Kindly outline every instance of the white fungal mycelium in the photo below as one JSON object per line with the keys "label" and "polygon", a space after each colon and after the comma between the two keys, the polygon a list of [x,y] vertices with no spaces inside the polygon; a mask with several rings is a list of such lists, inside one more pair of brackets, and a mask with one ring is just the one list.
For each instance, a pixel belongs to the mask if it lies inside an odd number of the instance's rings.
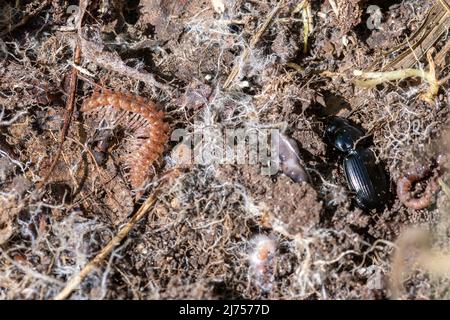
{"label": "white fungal mycelium", "polygon": [[251,240],[251,250],[249,256],[249,266],[250,280],[264,292],[270,291],[272,287],[274,279],[274,260],[277,250],[277,243],[275,239],[271,237],[263,235],[259,235]]}

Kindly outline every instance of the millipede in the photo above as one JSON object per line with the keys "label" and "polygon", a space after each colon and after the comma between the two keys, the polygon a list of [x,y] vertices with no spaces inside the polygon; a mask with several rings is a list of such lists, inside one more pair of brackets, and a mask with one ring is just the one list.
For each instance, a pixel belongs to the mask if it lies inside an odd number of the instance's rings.
{"label": "millipede", "polygon": [[162,156],[166,144],[168,140],[169,130],[169,125],[164,120],[165,113],[157,108],[157,105],[153,102],[136,95],[104,89],[103,90],[94,92],[89,98],[84,101],[80,111],[88,115],[92,115],[100,118],[100,129],[111,130],[119,127],[124,131],[125,168],[128,169],[128,177],[130,185],[134,189],[142,188],[144,184],[150,176],[150,166],[158,159]]}

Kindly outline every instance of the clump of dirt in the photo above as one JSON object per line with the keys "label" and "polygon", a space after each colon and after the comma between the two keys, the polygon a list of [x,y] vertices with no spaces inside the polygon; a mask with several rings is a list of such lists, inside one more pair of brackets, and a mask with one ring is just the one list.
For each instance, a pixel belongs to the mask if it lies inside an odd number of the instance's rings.
{"label": "clump of dirt", "polygon": [[[437,1],[382,2],[375,8],[366,1],[285,1],[207,0],[145,0],[137,1],[104,1],[67,6],[67,1],[9,1],[0,18],[0,298],[51,299],[106,245],[146,200],[157,194],[157,201],[104,262],[88,275],[70,297],[74,299],[260,299],[447,298],[448,281],[428,275],[445,275],[447,262],[432,250],[447,251],[448,175],[440,175],[440,188],[429,207],[418,211],[404,206],[395,196],[396,182],[412,164],[424,162],[445,152],[450,83],[442,80],[435,100],[426,102],[420,96],[431,84],[413,77],[389,82],[365,90],[354,84],[355,76],[364,71],[378,71],[399,55],[402,43],[417,31]],[[120,147],[134,138],[111,127],[108,148],[100,148],[99,127],[103,115],[92,121],[79,107],[92,93],[106,88],[129,93],[155,102],[164,113],[173,133],[160,158],[148,168],[153,178],[140,190],[133,190],[126,177],[129,169],[120,157]],[[346,181],[342,166],[343,157],[324,140],[324,127],[330,115],[345,116],[365,130],[378,160],[388,174],[391,194],[383,210],[367,212],[358,207]],[[263,153],[263,139],[255,150],[252,133],[261,139],[269,130],[282,131],[298,141],[302,163],[312,180],[308,183],[296,183],[280,171],[264,172],[274,159]],[[448,71],[448,31],[433,43],[437,78],[443,79]],[[419,57],[412,67],[430,70],[426,55]],[[242,146],[246,152],[242,162],[227,158]],[[226,139],[226,131],[243,133],[243,141]],[[426,226],[436,234],[411,232],[411,226]],[[70,76],[75,68],[78,80],[76,90],[70,83]],[[69,113],[71,93],[75,94],[74,113]],[[251,151],[259,150],[257,161],[250,162]],[[410,260],[417,262],[409,270],[405,267]],[[77,63],[76,48],[82,53]],[[60,135],[68,124],[67,136]]]}

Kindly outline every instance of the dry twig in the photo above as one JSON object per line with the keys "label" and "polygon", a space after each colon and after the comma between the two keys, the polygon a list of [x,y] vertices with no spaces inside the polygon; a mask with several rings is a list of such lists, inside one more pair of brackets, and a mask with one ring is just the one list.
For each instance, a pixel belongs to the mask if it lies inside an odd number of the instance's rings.
{"label": "dry twig", "polygon": [[[34,10],[28,14],[23,17],[22,18],[19,22],[15,24],[10,26],[4,30],[0,32],[0,38],[11,32],[17,28],[22,26],[29,21],[29,19],[39,14],[50,2],[49,0],[45,0]],[[3,3],[2,6],[4,5]]]}
{"label": "dry twig", "polygon": [[[62,152],[62,147],[68,133],[74,109],[77,84],[78,76],[78,69],[72,66],[72,69],[69,80],[69,84],[68,95],[66,103],[66,110],[64,118],[64,125],[60,137],[60,143],[57,152],[47,173],[43,180],[37,185],[37,189],[39,189],[46,185],[52,173],[58,162]],[[82,20],[87,7],[87,2],[83,0],[80,3],[80,9],[78,23],[78,34],[80,34]],[[74,64],[76,65],[80,64],[81,58],[81,49],[79,41],[77,39],[74,52]]]}

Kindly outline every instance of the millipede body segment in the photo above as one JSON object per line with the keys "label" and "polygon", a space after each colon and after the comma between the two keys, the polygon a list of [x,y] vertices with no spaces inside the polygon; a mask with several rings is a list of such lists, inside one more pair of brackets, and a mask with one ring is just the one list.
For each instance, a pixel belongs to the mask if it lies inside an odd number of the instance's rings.
{"label": "millipede body segment", "polygon": [[91,97],[84,101],[81,111],[87,114],[100,117],[100,130],[105,124],[110,128],[121,127],[125,133],[125,144],[124,149],[126,150],[124,159],[127,167],[129,168],[129,179],[131,186],[135,189],[142,187],[150,175],[150,166],[162,155],[165,145],[168,140],[169,126],[164,120],[164,112],[157,110],[156,104],[141,97],[135,95],[116,92],[109,90],[104,90],[100,92],[94,92]]}

